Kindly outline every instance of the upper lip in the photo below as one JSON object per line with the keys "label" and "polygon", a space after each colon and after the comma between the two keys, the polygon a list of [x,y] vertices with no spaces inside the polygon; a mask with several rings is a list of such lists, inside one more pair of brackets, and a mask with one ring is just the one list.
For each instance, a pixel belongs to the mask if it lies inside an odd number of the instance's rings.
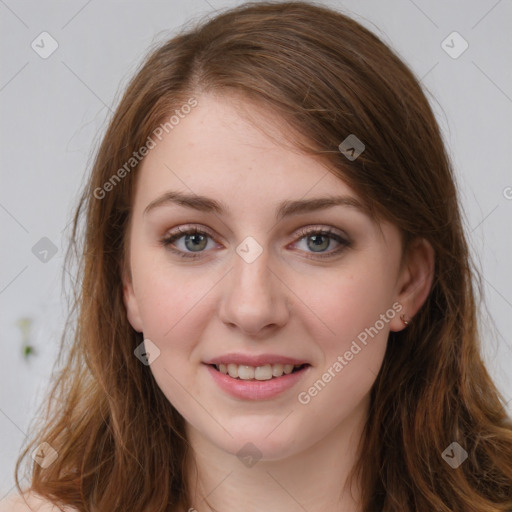
{"label": "upper lip", "polygon": [[236,353],[231,353],[216,357],[206,360],[204,364],[212,364],[216,365],[221,364],[232,364],[252,366],[254,367],[263,366],[269,364],[287,364],[298,365],[309,364],[304,360],[275,354],[261,354],[255,355]]}

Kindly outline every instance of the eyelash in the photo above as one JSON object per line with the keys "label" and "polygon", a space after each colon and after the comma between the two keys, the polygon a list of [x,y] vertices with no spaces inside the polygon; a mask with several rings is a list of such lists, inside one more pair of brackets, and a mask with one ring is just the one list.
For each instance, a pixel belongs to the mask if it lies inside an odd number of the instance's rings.
{"label": "eyelash", "polygon": [[[331,240],[335,240],[342,245],[338,248],[326,254],[316,253],[316,256],[305,256],[310,259],[324,259],[333,257],[337,255],[347,248],[351,246],[351,242],[347,240],[335,233],[330,229],[322,229],[314,228],[302,228],[298,233],[298,241],[309,236],[316,235],[328,236]],[[213,239],[213,235],[208,230],[202,230],[197,227],[190,227],[186,228],[178,228],[177,231],[163,237],[159,242],[172,252],[183,258],[194,259],[202,256],[203,251],[198,252],[197,254],[187,253],[177,249],[172,248],[172,243],[184,236],[197,234],[206,235]]]}

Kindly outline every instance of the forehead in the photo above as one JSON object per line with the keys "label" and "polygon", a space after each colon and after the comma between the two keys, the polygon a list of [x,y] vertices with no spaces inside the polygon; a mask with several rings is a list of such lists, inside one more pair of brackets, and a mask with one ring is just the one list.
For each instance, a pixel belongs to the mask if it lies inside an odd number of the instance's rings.
{"label": "forehead", "polygon": [[236,98],[205,95],[198,97],[198,106],[181,119],[179,123],[162,136],[161,140],[155,139],[156,145],[145,157],[138,169],[137,195],[147,201],[166,188],[183,190],[193,194],[236,196],[240,198],[269,200],[292,196],[296,198],[328,193],[357,196],[343,180],[333,174],[323,162],[313,156],[302,153],[292,146],[283,134],[287,127],[283,121],[270,111]]}

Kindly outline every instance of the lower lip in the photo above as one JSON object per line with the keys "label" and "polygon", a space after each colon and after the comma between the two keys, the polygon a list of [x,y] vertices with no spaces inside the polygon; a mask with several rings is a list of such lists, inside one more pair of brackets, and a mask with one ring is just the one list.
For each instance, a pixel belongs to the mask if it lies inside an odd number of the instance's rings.
{"label": "lower lip", "polygon": [[263,400],[272,398],[292,388],[304,375],[311,366],[306,366],[298,371],[276,378],[262,381],[254,380],[246,380],[236,379],[222,373],[210,365],[206,365],[209,372],[214,380],[222,390],[234,397],[249,400]]}

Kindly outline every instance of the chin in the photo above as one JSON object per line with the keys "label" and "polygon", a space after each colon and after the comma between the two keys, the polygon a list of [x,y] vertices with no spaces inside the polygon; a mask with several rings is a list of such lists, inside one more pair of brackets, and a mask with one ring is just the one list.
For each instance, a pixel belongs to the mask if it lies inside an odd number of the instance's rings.
{"label": "chin", "polygon": [[270,421],[263,419],[259,421],[252,416],[244,421],[236,422],[231,422],[225,426],[231,436],[224,431],[219,435],[211,436],[211,433],[201,432],[203,436],[207,437],[211,443],[223,451],[241,458],[248,456],[255,459],[271,461],[283,459],[294,455],[301,449],[298,441],[300,432],[289,428],[284,428],[282,424],[276,428],[280,421]]}

